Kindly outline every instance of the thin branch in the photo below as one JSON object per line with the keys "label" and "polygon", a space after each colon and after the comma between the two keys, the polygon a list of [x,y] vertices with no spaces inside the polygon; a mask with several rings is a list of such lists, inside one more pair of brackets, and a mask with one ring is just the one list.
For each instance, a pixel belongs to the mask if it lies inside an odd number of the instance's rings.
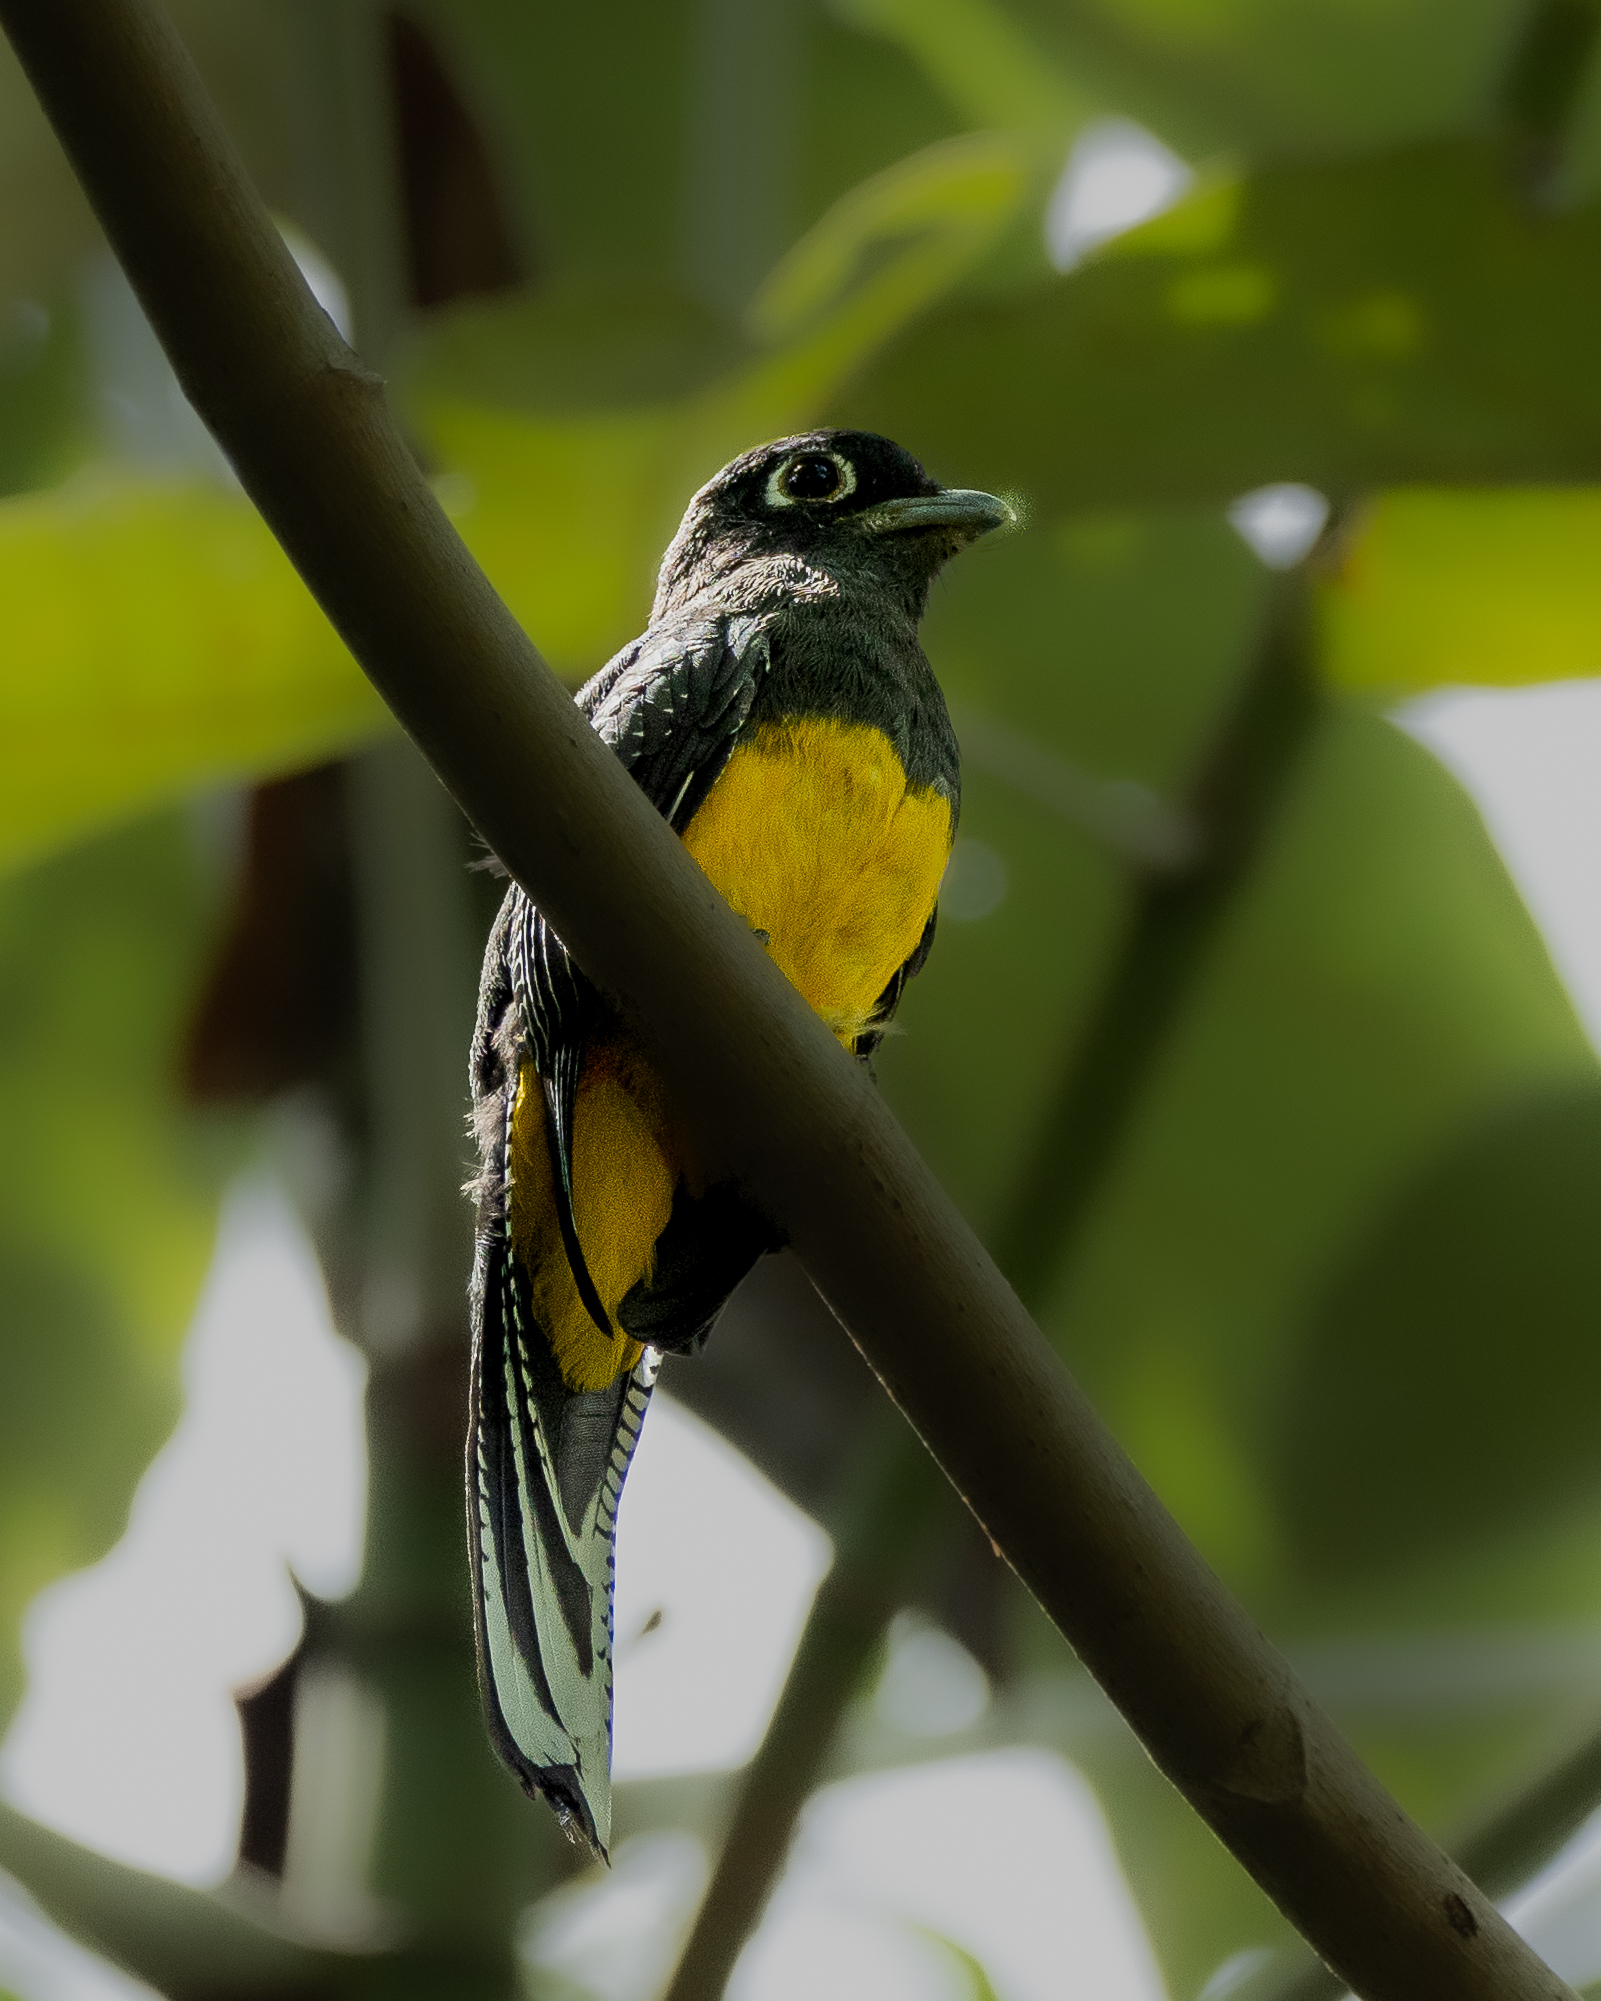
{"label": "thin branch", "polygon": [[1518,1889],[1547,1864],[1601,1806],[1601,1731],[1594,1731],[1564,1753],[1462,1835],[1451,1849],[1462,1867],[1489,1896],[1502,1899]]}
{"label": "thin branch", "polygon": [[437,507],[373,378],[315,305],[253,190],[169,21],[147,0],[0,0],[0,17],[190,398],[335,626],[476,824],[646,1043],[710,1172],[735,1174],[786,1227],[813,1278],[975,1513],[1169,1775],[1291,1918],[1369,2001],[1547,2001],[1570,1993],[1386,1794],[1197,1555],[1103,1426],[856,1066],[721,900],[538,658]]}
{"label": "thin branch", "polygon": [[1537,204],[1548,201],[1561,168],[1566,140],[1601,34],[1601,7],[1596,0],[1534,0],[1518,29],[1499,83],[1498,106],[1512,149],[1514,170],[1529,197]]}

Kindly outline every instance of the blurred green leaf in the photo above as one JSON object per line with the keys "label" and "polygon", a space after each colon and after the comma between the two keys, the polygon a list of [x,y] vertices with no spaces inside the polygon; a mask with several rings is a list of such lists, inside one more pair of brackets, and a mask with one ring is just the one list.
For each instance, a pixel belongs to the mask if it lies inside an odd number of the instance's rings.
{"label": "blurred green leaf", "polygon": [[1515,0],[1392,0],[1354,7],[1345,0],[1302,0],[1288,9],[1274,0],[1097,0],[1068,8],[1056,0],[1012,0],[1015,7],[1049,45],[1118,80],[1141,101],[1129,104],[1138,115],[1174,121],[1177,139],[1194,147],[1247,146],[1264,151],[1373,148],[1473,125],[1484,116],[1496,72],[1524,13]]}
{"label": "blurred green leaf", "polygon": [[532,292],[441,309],[417,330],[397,370],[408,402],[420,410],[469,396],[498,411],[534,414],[582,411],[615,415],[689,395],[750,364],[753,345],[734,321],[688,296],[661,286],[646,294],[618,283],[576,276]]}
{"label": "blurred green leaf", "polygon": [[0,587],[6,604],[9,664],[0,685],[0,866],[14,865],[86,831],[202,786],[297,767],[342,750],[390,726],[387,712],[324,619],[250,504],[211,488],[85,482],[0,505]]}
{"label": "blurred green leaf", "polygon": [[945,141],[896,163],[845,194],[792,248],[763,283],[747,311],[752,335],[770,348],[817,338],[828,315],[839,316],[833,346],[821,349],[831,367],[840,365],[839,338],[844,331],[874,348],[950,284],[1017,211],[1027,187],[1030,153],[1011,140],[981,136]]}
{"label": "blurred green leaf", "polygon": [[24,1606],[45,1582],[97,1558],[119,1534],[134,1485],[178,1413],[177,1354],[211,1250],[218,1187],[235,1154],[227,1133],[184,1114],[173,1089],[177,1038],[209,939],[212,901],[190,830],[171,816],[91,844],[0,884],[0,1125],[8,1139],[0,1164],[0,1719],[19,1695],[16,1632]]}
{"label": "blurred green leaf", "polygon": [[[1422,1277],[1454,1255],[1470,1271],[1475,1250],[1521,1273],[1526,1160],[1478,1138],[1515,1103],[1587,1103],[1598,1082],[1596,1058],[1472,806],[1432,758],[1387,724],[1357,716],[1332,719],[1298,784],[1270,854],[1178,1039],[1114,1175],[1077,1272],[1068,1274],[1051,1325],[1144,1469],[1216,1563],[1279,1626],[1319,1615],[1305,1512],[1314,1509],[1322,1542],[1375,1582],[1421,1568],[1438,1548],[1439,1520],[1411,1505],[1417,1468],[1478,1489],[1475,1519],[1539,1520],[1545,1533],[1565,1537],[1586,1454],[1568,1440],[1561,1375],[1531,1370],[1524,1404],[1507,1399],[1497,1459],[1367,1364],[1376,1284],[1403,1320]],[[1341,1461],[1373,1487],[1392,1486],[1385,1537],[1360,1534],[1361,1512],[1326,1457],[1321,1482],[1284,1491],[1294,1438],[1328,1395],[1306,1360],[1321,1351],[1351,1358]],[[1490,1182],[1446,1246],[1436,1232],[1406,1235],[1365,1294],[1341,1292],[1372,1266],[1374,1234],[1468,1146]],[[1511,1602],[1494,1567],[1435,1601],[1454,1618],[1590,1617],[1601,1603],[1584,1572],[1523,1587]],[[1570,1289],[1575,1305],[1549,1332],[1558,1347],[1577,1339],[1600,1278],[1573,1213],[1550,1219],[1551,1287]],[[1525,1495],[1524,1454],[1552,1454],[1553,1484]],[[1482,1340],[1511,1364],[1511,1332],[1486,1303]],[[1424,1334],[1412,1315],[1408,1334],[1428,1356],[1450,1333]],[[1399,1458],[1392,1396],[1414,1428]],[[1418,1594],[1417,1619],[1435,1616]]]}
{"label": "blurred green leaf", "polygon": [[[1015,215],[1031,181],[1026,152],[1006,140],[968,139],[935,147],[851,192],[780,266],[754,307],[760,347],[701,310],[666,302],[630,321],[612,297],[578,288],[444,317],[413,363],[414,404],[452,478],[442,489],[475,552],[555,664],[576,679],[594,668],[645,620],[653,568],[690,490],[751,440],[809,421],[843,373],[958,279]],[[14,865],[97,826],[211,783],[264,776],[345,751],[393,725],[248,502],[215,489],[87,479],[0,506],[0,560],[14,664],[0,685],[0,867]]]}
{"label": "blurred green leaf", "polygon": [[1006,8],[988,0],[829,0],[834,14],[854,27],[899,42],[916,59],[957,110],[975,127],[1033,128],[1067,137],[1097,109],[1096,100]]}
{"label": "blurred green leaf", "polygon": [[[1601,1617],[1601,1495],[1583,1425],[1600,1293],[1587,1148],[1601,1076],[1542,946],[1469,801],[1431,757],[1382,720],[1335,711],[1326,723],[1190,1012],[1170,1046],[1044,1324],[1156,1489],[1269,1631],[1307,1646],[1306,1670],[1409,1806],[1444,1833],[1518,1775],[1588,1685],[1584,1636]],[[978,707],[1099,772],[1181,797],[1232,693],[1261,615],[1262,571],[1219,518],[1174,512],[1048,519],[953,566],[927,621],[928,648],[958,707]],[[1000,858],[1007,892],[990,916],[942,923],[934,969],[912,989],[879,1062],[884,1090],[944,1181],[981,1222],[1003,1201],[1126,920],[1128,885],[1086,838],[995,765],[967,760],[962,833]],[[1190,1993],[1231,1951],[1281,1935],[1281,1921],[1105,1710],[1065,1693],[1026,1714],[1094,1777],[1174,1994]],[[1061,1642],[1041,1632],[1038,1659],[1064,1677]]]}
{"label": "blurred green leaf", "polygon": [[[1369,1232],[1511,1104],[1585,1100],[1597,1065],[1538,936],[1469,802],[1433,759],[1385,723],[1355,715],[1330,718],[1192,1013],[1171,1048],[1048,1325],[1152,1477],[1227,1577],[1297,1602],[1292,1541],[1272,1489],[1296,1357],[1339,1274],[1369,1257]],[[1257,616],[1259,571],[1222,523],[1176,516],[1048,523],[955,566],[928,623],[929,648],[957,705],[981,706],[1107,775],[1179,794],[1230,693]],[[982,1218],[1004,1199],[1049,1079],[1063,1064],[1121,925],[1128,890],[1084,836],[991,766],[968,767],[962,835],[990,847],[1004,866],[1007,894],[991,916],[942,925],[937,976],[913,989],[880,1066],[889,1098],[969,1213]],[[1397,1495],[1386,1563],[1421,1549],[1424,1530]],[[1571,1229],[1561,1257],[1577,1300],[1601,1290]],[[1504,1255],[1518,1230],[1509,1215],[1492,1240]],[[1344,1504],[1324,1481],[1331,1534]],[[1560,1393],[1542,1375],[1530,1392],[1537,1404]],[[1466,1227],[1488,1243],[1485,1214]]]}
{"label": "blurred green leaf", "polygon": [[1367,506],[1350,534],[1337,574],[1320,592],[1320,642],[1323,668],[1337,686],[1386,695],[1451,684],[1523,684],[1601,673],[1601,488],[1510,488],[1495,489],[1405,489],[1382,494]]}
{"label": "blurred green leaf", "polygon": [[[572,678],[591,670],[637,630],[647,615],[655,567],[691,491],[736,453],[758,441],[812,423],[846,374],[959,280],[1015,217],[1033,182],[1028,148],[1005,138],[976,137],[941,144],[887,171],[841,200],[787,257],[758,294],[751,311],[754,351],[744,368],[668,400],[586,410],[583,386],[574,376],[546,375],[542,394],[520,358],[574,320],[572,300],[498,302],[461,310],[419,345],[409,378],[408,403],[438,462],[464,483],[458,525],[501,594],[557,667]],[[691,376],[699,366],[693,342],[678,347]],[[512,408],[490,399],[495,387],[518,397]],[[671,308],[660,323],[679,330],[686,322]]]}
{"label": "blurred green leaf", "polygon": [[1053,514],[1100,506],[1226,500],[1266,482],[1300,479],[1336,497],[1400,483],[1584,480],[1601,468],[1601,385],[1591,362],[1601,340],[1601,207],[1540,214],[1520,202],[1506,157],[1491,145],[1453,142],[1358,160],[1261,168],[1236,181],[1211,179],[1176,210],[1118,239],[1079,270],[1016,300],[948,305],[894,341],[831,406],[831,415],[897,435],[928,461],[1000,490],[1020,489]]}
{"label": "blurred green leaf", "polygon": [[901,0],[830,0],[838,16],[900,42],[970,122],[983,125],[1064,124],[1088,102],[1141,119],[1194,159],[1222,148],[1347,151],[1396,144],[1476,125],[1485,116],[1496,67],[1522,18],[1514,0],[1391,0],[1363,7],[1323,0],[1287,8],[1271,0],[1101,0],[1071,7],[1047,0],[945,0],[919,9]]}
{"label": "blurred green leaf", "polygon": [[65,301],[18,298],[0,311],[0,494],[19,493],[65,476],[84,447],[84,360],[78,316]]}
{"label": "blurred green leaf", "polygon": [[961,837],[991,851],[1004,869],[1005,894],[990,915],[972,923],[941,917],[935,977],[911,988],[878,1065],[888,1099],[955,1199],[982,1227],[994,1219],[1029,1151],[1042,1100],[1067,1060],[1125,924],[1133,885],[1103,848],[1014,780],[1005,757],[974,756],[966,717],[992,718],[1107,780],[1139,783],[1165,798],[1181,796],[1235,686],[1261,611],[1263,573],[1238,538],[1215,515],[1177,511],[1036,521],[1027,532],[981,545],[946,572],[929,610],[924,640],[954,709],[965,748]]}
{"label": "blurred green leaf", "polygon": [[1594,1340],[1595,1308],[1601,1297],[1601,1242],[1594,1225],[1601,1198],[1601,1077],[1576,1086],[1520,1095],[1482,1119],[1392,1205],[1317,1305],[1274,1433],[1275,1481],[1288,1525],[1310,1569],[1362,1570],[1425,1554],[1456,1555],[1601,1498],[1592,1417],[1601,1399],[1601,1345]]}

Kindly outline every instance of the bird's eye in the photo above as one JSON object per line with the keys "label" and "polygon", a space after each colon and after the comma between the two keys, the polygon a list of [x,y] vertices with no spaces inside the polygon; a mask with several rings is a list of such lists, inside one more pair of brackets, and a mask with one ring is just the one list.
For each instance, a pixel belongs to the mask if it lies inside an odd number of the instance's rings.
{"label": "bird's eye", "polygon": [[780,481],[780,489],[786,496],[795,500],[820,500],[830,498],[842,484],[839,466],[832,458],[818,455],[796,459],[786,467]]}
{"label": "bird's eye", "polygon": [[856,487],[854,469],[847,460],[832,453],[808,451],[787,459],[775,470],[768,484],[768,503],[781,506],[812,502],[838,502]]}

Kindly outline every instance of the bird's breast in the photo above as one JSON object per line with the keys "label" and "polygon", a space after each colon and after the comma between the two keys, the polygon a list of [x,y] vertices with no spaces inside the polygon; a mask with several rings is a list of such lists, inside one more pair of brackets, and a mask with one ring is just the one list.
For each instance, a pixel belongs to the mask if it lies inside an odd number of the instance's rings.
{"label": "bird's breast", "polygon": [[[847,1046],[863,1032],[892,977],[917,948],[935,900],[952,838],[949,801],[931,789],[910,786],[890,739],[875,728],[821,717],[760,724],[741,741],[684,835],[686,846],[730,905],[763,933],[780,968]],[[620,1027],[587,1047],[574,1115],[573,1210],[579,1239],[612,1329],[598,1331],[578,1295],[560,1239],[542,1093],[530,1063],[521,1072],[513,1110],[509,1173],[511,1239],[530,1276],[532,1309],[570,1389],[603,1389],[634,1364],[640,1351],[615,1318],[633,1285],[650,1280],[681,1168],[667,1104],[654,1071]]]}
{"label": "bird's breast", "polygon": [[934,904],[952,840],[949,799],[929,788],[912,787],[889,737],[871,726],[822,717],[802,717],[758,724],[740,743],[683,836],[685,844],[726,901],[768,940],[768,951],[792,983],[847,1045],[865,1030],[888,983],[917,947]]}

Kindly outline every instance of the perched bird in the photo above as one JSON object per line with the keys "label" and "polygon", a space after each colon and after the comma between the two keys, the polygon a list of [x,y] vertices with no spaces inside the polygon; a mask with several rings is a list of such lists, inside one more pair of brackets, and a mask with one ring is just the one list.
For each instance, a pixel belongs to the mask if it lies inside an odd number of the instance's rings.
{"label": "perched bird", "polygon": [[[871,434],[820,429],[738,457],[695,495],[663,562],[650,624],[579,692],[578,704],[731,905],[846,1047],[865,1059],[928,953],[959,806],[958,743],[917,633],[932,578],[951,555],[1011,517],[1007,504],[981,491],[943,489],[899,446]],[[613,1541],[618,1501],[662,1355],[698,1350],[732,1291],[779,1233],[731,1187],[694,1185],[661,1088],[639,1047],[521,889],[510,886],[487,948],[470,1070],[480,1150],[467,1500],[480,1676],[491,1739],[527,1792],[547,1798],[571,1833],[604,1855],[610,1835]]]}

